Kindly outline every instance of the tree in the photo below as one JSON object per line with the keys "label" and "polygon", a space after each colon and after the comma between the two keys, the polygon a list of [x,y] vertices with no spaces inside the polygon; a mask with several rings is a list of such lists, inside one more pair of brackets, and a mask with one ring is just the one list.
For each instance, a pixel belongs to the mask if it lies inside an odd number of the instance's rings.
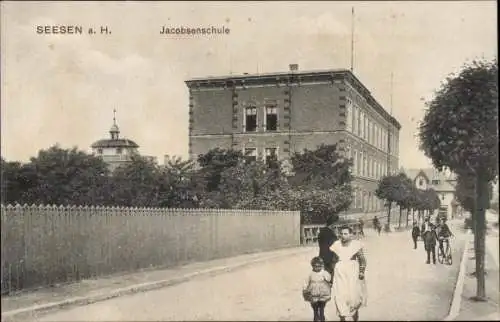
{"label": "tree", "polygon": [[193,184],[200,197],[200,206],[210,208],[229,208],[283,210],[290,208],[290,189],[285,176],[281,168],[281,163],[277,160],[265,163],[260,160],[252,160],[243,156],[239,151],[219,149],[213,149],[206,154],[198,156],[201,168],[194,176]]}
{"label": "tree", "polygon": [[160,203],[160,197],[164,195],[165,191],[161,191],[169,185],[161,181],[162,178],[160,170],[154,162],[138,155],[132,155],[130,161],[116,168],[111,179],[112,203],[117,206],[136,207],[157,207]]}
{"label": "tree", "polygon": [[19,202],[31,204],[85,205],[98,204],[103,204],[107,198],[107,179],[109,172],[105,163],[101,159],[74,148],[65,150],[56,145],[44,150],[40,150],[37,156],[31,158],[29,163],[22,165],[11,165],[10,169],[17,168],[18,174],[15,179],[18,189],[23,192],[19,194]]}
{"label": "tree", "polygon": [[445,166],[459,175],[473,174],[475,183],[475,199],[473,215],[475,227],[474,231],[477,285],[476,300],[486,300],[484,270],[485,242],[485,232],[486,228],[485,211],[488,200],[488,185],[498,174],[498,70],[497,61],[475,61],[470,64],[465,65],[457,76],[448,77],[431,101],[427,103],[427,108],[419,133],[421,148],[427,156],[431,158],[435,167],[440,170]]}
{"label": "tree", "polygon": [[29,170],[26,166],[19,162],[8,162],[1,158],[1,179],[2,203],[7,204],[15,204],[17,203],[22,204],[26,203],[28,197],[26,192],[34,188],[34,182],[30,179],[34,177],[34,174],[30,174]]}
{"label": "tree", "polygon": [[398,177],[393,175],[384,176],[379,182],[378,186],[375,192],[376,196],[380,199],[385,200],[388,207],[388,218],[386,228],[387,231],[390,231],[391,219],[391,209],[393,204],[399,200],[400,190],[399,192],[400,186],[400,181]]}
{"label": "tree", "polygon": [[321,145],[315,150],[310,150],[306,149],[302,152],[295,153],[291,158],[291,163],[293,167],[292,174],[288,179],[293,190],[291,194],[292,201],[289,202],[301,210],[304,223],[324,223],[329,216],[336,215],[341,212],[347,210],[352,202],[352,191],[350,168],[352,161],[341,156],[337,150],[337,145]]}
{"label": "tree", "polygon": [[394,192],[395,201],[399,208],[400,213],[399,216],[398,227],[401,228],[402,213],[404,209],[408,209],[410,205],[412,188],[414,187],[413,182],[403,173],[399,173],[395,178],[395,180],[397,187]]}
{"label": "tree", "polygon": [[199,171],[200,177],[204,182],[205,189],[209,192],[217,190],[221,179],[221,173],[227,169],[236,166],[243,158],[243,154],[239,151],[228,149],[215,148],[204,154],[198,156],[198,162],[201,168]]}
{"label": "tree", "polygon": [[425,210],[428,210],[430,214],[434,212],[436,210],[440,208],[441,202],[437,193],[434,189],[430,188],[429,188],[425,190],[424,191],[424,204]]}
{"label": "tree", "polygon": [[166,156],[166,161],[163,167],[159,167],[159,199],[158,204],[160,207],[181,208],[194,208],[199,206],[198,193],[199,190],[196,185],[196,179],[195,164],[190,160],[183,160],[179,157],[170,157]]}

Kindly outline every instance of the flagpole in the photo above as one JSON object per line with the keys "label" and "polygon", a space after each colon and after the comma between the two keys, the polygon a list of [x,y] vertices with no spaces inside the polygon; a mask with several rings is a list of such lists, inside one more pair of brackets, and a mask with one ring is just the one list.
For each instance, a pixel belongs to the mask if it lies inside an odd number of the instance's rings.
{"label": "flagpole", "polygon": [[351,72],[353,72],[354,60],[354,17],[355,13],[354,11],[354,7],[352,7],[351,22],[351,61],[350,68]]}

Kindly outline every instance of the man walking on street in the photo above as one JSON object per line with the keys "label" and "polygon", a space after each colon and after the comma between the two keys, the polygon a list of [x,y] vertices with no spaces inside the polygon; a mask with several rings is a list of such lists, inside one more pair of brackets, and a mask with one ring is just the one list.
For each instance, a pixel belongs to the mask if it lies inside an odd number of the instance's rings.
{"label": "man walking on street", "polygon": [[364,223],[362,219],[360,218],[358,223],[359,225],[359,233],[361,237],[365,237],[364,232]]}
{"label": "man walking on street", "polygon": [[432,253],[432,258],[433,264],[436,264],[436,259],[435,252],[437,237],[435,229],[435,226],[430,222],[430,218],[427,216],[425,219],[424,223],[421,230],[423,241],[424,239],[424,244],[425,250],[427,254],[427,259],[426,264],[430,264],[430,259]]}
{"label": "man walking on street", "polygon": [[380,235],[381,229],[381,225],[379,220],[377,216],[374,216],[373,220],[373,224],[374,228],[378,233],[378,235]]}
{"label": "man walking on street", "polygon": [[414,249],[417,249],[417,242],[418,238],[420,235],[420,229],[416,220],[415,222],[414,220],[413,224],[412,233],[412,237],[414,245]]}
{"label": "man walking on street", "polygon": [[333,226],[339,219],[338,215],[332,215],[327,219],[326,226],[321,228],[318,237],[319,255],[323,260],[326,271],[332,275],[333,273],[334,265],[336,261],[336,256],[330,249],[331,245],[338,239]]}

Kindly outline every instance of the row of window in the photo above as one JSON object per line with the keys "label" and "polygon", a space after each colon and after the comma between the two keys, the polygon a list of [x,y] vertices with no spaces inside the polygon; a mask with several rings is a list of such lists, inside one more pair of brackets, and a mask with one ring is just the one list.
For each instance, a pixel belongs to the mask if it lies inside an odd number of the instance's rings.
{"label": "row of window", "polygon": [[[118,154],[122,154],[123,150],[123,149],[119,147],[120,148],[116,148],[115,153]],[[103,154],[103,149],[101,148],[100,147],[97,151],[98,154]]]}
{"label": "row of window", "polygon": [[366,177],[374,179],[379,179],[387,174],[387,160],[379,160],[370,155],[366,152],[353,149],[348,145],[346,148],[346,156],[352,159],[353,163],[352,172],[354,175]]}
{"label": "row of window", "polygon": [[388,138],[391,138],[391,153],[394,155],[398,155],[398,138],[392,134],[386,129],[381,126],[367,114],[357,105],[353,103],[351,99],[347,97],[346,112],[346,127],[347,131],[351,132],[366,141],[370,144],[383,151],[388,153]]}
{"label": "row of window", "polygon": [[[272,162],[277,160],[278,156],[277,152],[277,148],[273,147],[269,148],[265,148],[265,156],[264,161],[268,164]],[[253,147],[248,147],[244,149],[244,154],[245,158],[249,161],[256,161],[258,157],[257,148]]]}
{"label": "row of window", "polygon": [[381,211],[384,207],[384,201],[377,198],[375,194],[371,192],[363,191],[364,190],[355,189],[354,191],[352,207],[354,209],[361,209],[366,212]]}
{"label": "row of window", "polygon": [[[257,107],[253,106],[249,106],[244,109],[243,128],[245,132],[256,132],[258,127],[258,118]],[[263,128],[267,131],[278,131],[278,113],[276,105],[269,105],[264,107],[265,115],[264,119]]]}

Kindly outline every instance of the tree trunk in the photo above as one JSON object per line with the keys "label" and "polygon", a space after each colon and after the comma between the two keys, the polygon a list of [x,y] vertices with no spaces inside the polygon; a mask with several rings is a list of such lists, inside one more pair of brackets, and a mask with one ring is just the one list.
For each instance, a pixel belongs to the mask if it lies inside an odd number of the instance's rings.
{"label": "tree trunk", "polygon": [[401,222],[403,209],[400,205],[399,210],[399,215],[398,228],[401,228]]}
{"label": "tree trunk", "polygon": [[485,212],[489,197],[488,188],[488,181],[483,179],[481,175],[476,176],[476,204],[474,217],[475,233],[474,232],[475,245],[476,276],[477,281],[476,300],[486,301],[485,282],[485,237],[486,229]]}
{"label": "tree trunk", "polygon": [[389,202],[388,215],[386,229],[386,231],[390,231],[390,224],[391,214],[392,202]]}
{"label": "tree trunk", "polygon": [[409,216],[411,211],[408,207],[406,214],[406,228],[408,228],[409,222]]}

